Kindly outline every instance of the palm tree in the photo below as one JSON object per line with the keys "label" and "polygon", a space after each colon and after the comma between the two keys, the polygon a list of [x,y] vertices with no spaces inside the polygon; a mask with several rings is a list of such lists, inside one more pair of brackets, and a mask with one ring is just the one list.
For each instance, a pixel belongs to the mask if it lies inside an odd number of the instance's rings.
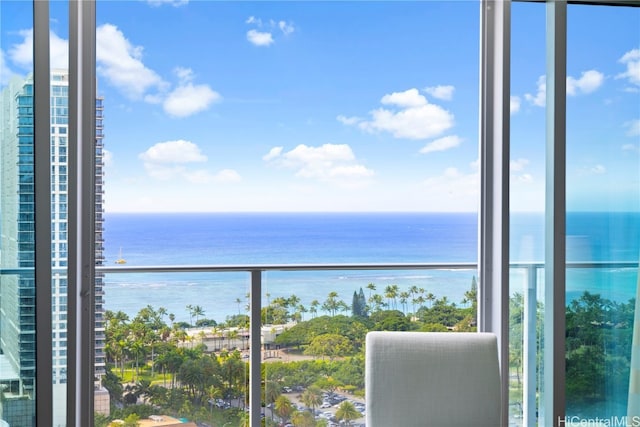
{"label": "palm tree", "polygon": [[245,307],[245,312],[250,312],[251,308],[251,293],[249,292],[245,294],[245,298],[246,302]]}
{"label": "palm tree", "polygon": [[322,390],[318,387],[314,385],[311,385],[302,393],[301,400],[307,407],[309,407],[312,413],[315,413],[315,408],[322,404]]}
{"label": "palm tree", "polygon": [[269,318],[269,314],[272,312],[271,303],[270,299],[271,295],[268,291],[265,295],[267,300],[267,304],[262,308],[265,309],[264,321],[264,324],[269,324],[272,322]]}
{"label": "palm tree", "polygon": [[339,301],[338,305],[341,310],[346,314],[350,309],[351,311],[351,306],[350,306],[343,301]]}
{"label": "palm tree", "polygon": [[366,287],[370,292],[369,296],[369,300],[371,300],[372,294],[372,292],[376,290],[376,285],[373,283],[369,283]]}
{"label": "palm tree", "polygon": [[294,426],[299,427],[316,427],[316,422],[312,413],[305,411],[297,411],[292,415],[291,420]]}
{"label": "palm tree", "polygon": [[330,316],[334,316],[336,312],[340,307],[340,302],[338,299],[338,293],[335,291],[331,291],[328,295],[327,300],[323,303],[322,308],[324,310],[332,314]]}
{"label": "palm tree", "polygon": [[199,318],[199,316],[204,316],[205,312],[203,308],[201,306],[197,305],[193,307],[193,315],[195,316],[196,320],[196,325],[197,325]]}
{"label": "palm tree", "polygon": [[408,292],[404,291],[403,291],[399,293],[400,301],[400,302],[403,308],[403,313],[406,313],[407,305],[408,300],[410,295]]}
{"label": "palm tree", "polygon": [[146,379],[141,379],[135,383],[130,389],[136,397],[147,398],[151,396],[151,381]]}
{"label": "palm tree", "polygon": [[167,309],[164,307],[159,307],[157,311],[157,314],[161,322],[162,321],[163,321],[164,316],[168,314]]}
{"label": "palm tree", "polygon": [[279,416],[285,425],[287,421],[291,416],[295,409],[293,405],[289,399],[285,395],[280,395],[274,403],[274,408],[275,414]]}
{"label": "palm tree", "polygon": [[391,307],[391,302],[393,299],[393,307],[395,310],[396,306],[396,298],[398,294],[398,286],[396,285],[388,285],[385,289],[384,294],[385,298],[387,298],[389,306]]}
{"label": "palm tree", "polygon": [[309,310],[312,315],[312,318],[315,318],[318,310],[317,309],[320,304],[318,300],[313,300],[310,304],[310,308]]}
{"label": "palm tree", "polygon": [[190,326],[193,326],[193,318],[192,320],[193,314],[193,305],[189,304],[187,305],[186,306],[186,310],[188,311],[190,319],[190,323],[189,321]]}
{"label": "palm tree", "polygon": [[292,307],[296,310],[297,310],[297,307],[300,302],[301,301],[299,297],[298,297],[294,294],[292,294],[287,300],[287,306]]}
{"label": "palm tree", "polygon": [[413,312],[414,316],[416,312],[416,304],[417,300],[416,295],[420,294],[419,289],[416,285],[412,285],[409,290],[412,299],[411,300],[413,308]]}
{"label": "palm tree", "polygon": [[432,307],[433,301],[435,301],[436,298],[434,294],[430,292],[426,295],[426,300],[430,302],[430,308]]}
{"label": "palm tree", "polygon": [[350,401],[344,400],[340,405],[337,410],[335,415],[337,419],[345,422],[345,425],[350,426],[352,421],[361,417],[362,415],[355,407]]}
{"label": "palm tree", "polygon": [[228,348],[231,349],[231,346],[232,340],[237,340],[239,336],[239,333],[237,329],[232,329],[234,330],[229,330],[227,333],[228,344]]}
{"label": "palm tree", "polygon": [[299,304],[297,308],[297,310],[300,314],[300,318],[303,322],[304,320],[304,313],[308,312],[308,310],[303,304]]}
{"label": "palm tree", "polygon": [[215,399],[222,397],[222,392],[220,388],[213,385],[210,385],[207,389],[207,396],[210,400],[209,405],[212,412],[214,404],[215,403]]}
{"label": "palm tree", "polygon": [[380,311],[385,305],[382,296],[378,294],[375,294],[371,297],[370,302],[375,310],[373,311]]}
{"label": "palm tree", "polygon": [[241,309],[240,306],[241,302],[242,302],[240,298],[236,298],[235,302],[237,303],[238,309],[238,315],[242,314],[241,313]]}
{"label": "palm tree", "polygon": [[[280,385],[276,382],[272,381],[267,381],[265,385],[265,403],[268,405],[273,403],[280,397],[281,393],[281,389]],[[271,413],[273,421],[273,409]]]}

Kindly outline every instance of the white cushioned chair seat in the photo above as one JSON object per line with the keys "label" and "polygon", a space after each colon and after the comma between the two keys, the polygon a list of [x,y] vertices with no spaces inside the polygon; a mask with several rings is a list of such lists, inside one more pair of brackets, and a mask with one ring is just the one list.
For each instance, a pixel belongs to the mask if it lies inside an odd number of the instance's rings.
{"label": "white cushioned chair seat", "polygon": [[369,332],[366,339],[366,427],[500,427],[500,376],[498,362],[496,335],[488,333],[455,333],[397,332]]}

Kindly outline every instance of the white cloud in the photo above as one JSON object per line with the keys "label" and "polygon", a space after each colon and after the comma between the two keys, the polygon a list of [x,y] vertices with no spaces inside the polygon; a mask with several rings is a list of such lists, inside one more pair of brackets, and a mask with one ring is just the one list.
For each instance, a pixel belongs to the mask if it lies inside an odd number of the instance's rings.
{"label": "white cloud", "polygon": [[286,21],[279,21],[278,24],[279,29],[281,30],[284,35],[288,35],[294,32],[295,30],[293,24],[285,22]]}
{"label": "white cloud", "polygon": [[183,140],[176,140],[157,143],[139,155],[142,160],[149,163],[164,164],[178,164],[198,162],[203,162],[207,161],[207,157],[201,153],[200,148],[195,144],[189,141]]}
{"label": "white cloud", "polygon": [[635,144],[628,143],[623,145],[622,148],[623,151],[640,152],[640,146],[639,146]]}
{"label": "white cloud", "polygon": [[268,162],[276,158],[282,154],[283,149],[282,145],[278,147],[273,147],[269,152],[269,153],[264,156],[263,155],[263,160]]}
{"label": "white cloud", "polygon": [[435,152],[448,150],[457,146],[462,142],[461,138],[455,135],[453,135],[440,138],[435,140],[425,145],[420,151],[420,153],[425,154]]}
{"label": "white cloud", "polygon": [[524,158],[518,158],[510,161],[511,180],[514,181],[527,184],[533,182],[534,180],[533,176],[529,173],[524,171],[529,164],[529,160]]}
{"label": "white cloud", "polygon": [[[29,70],[33,69],[33,29],[20,30],[18,34],[24,38],[21,43],[13,45],[8,51],[9,59],[16,65],[24,69]],[[50,32],[50,60],[51,68],[58,69],[69,69],[68,40],[63,39],[53,32]]]}
{"label": "white cloud", "polygon": [[625,53],[619,60],[619,62],[627,66],[627,70],[624,72],[617,75],[616,78],[626,78],[632,85],[640,86],[640,49],[633,49],[630,51]]}
{"label": "white cloud", "polygon": [[133,99],[139,99],[151,89],[160,90],[167,85],[158,74],[144,65],[142,61],[143,48],[139,46],[133,46],[120,30],[113,24],[103,24],[97,28],[96,34],[97,38],[96,55],[98,73],[123,93]]}
{"label": "white cloud", "polygon": [[103,148],[102,153],[102,157],[104,165],[107,167],[111,166],[113,163],[113,154],[110,150],[106,149]]}
{"label": "white cloud", "polygon": [[529,163],[529,159],[519,158],[518,159],[514,159],[510,161],[510,171],[515,172],[522,172]]}
{"label": "white cloud", "polygon": [[175,117],[185,117],[207,109],[213,102],[219,102],[222,98],[218,93],[212,90],[209,86],[204,84],[200,85],[195,85],[191,83],[187,83],[179,86],[169,93],[163,104],[163,108],[166,113]]}
{"label": "white cloud", "polygon": [[520,97],[516,96],[511,96],[510,99],[510,112],[511,114],[515,114],[520,111],[521,101]]}
{"label": "white cloud", "polygon": [[419,139],[425,139],[439,135],[453,126],[453,116],[447,111],[436,105],[431,104],[420,107],[411,108],[396,112],[388,110],[380,109],[372,111],[373,120],[368,122],[360,122],[361,129],[371,132],[383,131],[391,133],[396,138]]}
{"label": "white cloud", "polygon": [[371,120],[360,120],[355,117],[338,116],[338,120],[345,124],[356,125],[361,129],[369,133],[384,132],[391,133],[395,138],[418,139],[425,139],[435,137],[454,126],[454,119],[452,114],[438,105],[428,103],[427,99],[414,88],[401,92],[396,92],[385,95],[381,98],[381,104],[397,107],[393,109],[379,108],[370,112]]}
{"label": "white cloud", "polygon": [[246,33],[247,40],[254,45],[262,47],[271,45],[275,43],[274,34],[279,34],[278,30],[285,36],[292,34],[295,30],[293,23],[282,20],[276,21],[272,19],[265,22],[260,18],[253,16],[249,16],[244,23],[257,27],[250,30]]}
{"label": "white cloud", "polygon": [[274,147],[262,158],[271,164],[288,169],[295,170],[295,175],[302,178],[310,179],[347,185],[353,183],[353,180],[360,180],[372,177],[375,172],[358,163],[350,146],[346,144],[327,144],[317,147],[300,144],[292,150],[283,153],[283,147]]}
{"label": "white cloud", "polygon": [[256,46],[268,46],[275,42],[271,33],[267,32],[262,32],[252,29],[247,32],[246,36],[248,41]]}
{"label": "white cloud", "polygon": [[69,69],[69,53],[68,40],[63,39],[56,35],[55,33],[51,32],[50,35],[50,60],[51,68]]}
{"label": "white cloud", "polygon": [[[179,85],[167,94],[168,84],[156,73],[144,65],[142,61],[143,47],[133,46],[120,30],[115,25],[105,24],[97,28],[96,53],[97,71],[110,84],[114,86],[128,97],[134,99],[140,99],[153,104],[162,104],[166,114],[177,117],[184,117],[205,110],[214,102],[219,102],[223,98],[206,84],[193,85],[194,72],[189,68],[177,67],[174,71],[179,80]],[[32,69],[33,53],[33,29],[19,31],[24,41],[12,46],[7,55],[13,63],[25,69]],[[50,55],[52,68],[68,69],[68,41],[59,37],[54,33],[50,33]],[[4,51],[0,57],[0,79],[6,79],[11,73],[5,60]]]}
{"label": "white cloud", "polygon": [[604,80],[604,76],[602,73],[595,70],[589,70],[582,73],[579,79],[569,76],[567,77],[566,86],[566,94],[573,96],[579,93],[587,94],[595,91],[601,86]]}
{"label": "white cloud", "polygon": [[[567,95],[574,96],[580,94],[588,94],[593,92],[599,88],[604,81],[604,76],[601,72],[594,70],[589,70],[581,73],[581,77],[577,79],[571,76],[567,76],[566,83],[566,91]],[[537,85],[537,91],[535,95],[529,94],[530,93],[525,94],[525,99],[533,105],[541,107],[545,107],[546,103],[546,76],[543,75],[538,78]]]}
{"label": "white cloud", "polygon": [[413,88],[403,92],[395,92],[391,94],[384,95],[381,100],[381,103],[387,105],[395,105],[402,108],[408,108],[424,106],[428,103],[425,97],[419,94],[418,89]]}
{"label": "white cloud", "polygon": [[526,100],[536,106],[543,107],[546,105],[546,77],[547,76],[543,75],[538,78],[537,85],[537,93],[534,95],[528,93],[524,95]]}
{"label": "white cloud", "polygon": [[184,83],[192,81],[194,77],[194,74],[192,69],[184,67],[175,67],[174,72],[180,81]]}
{"label": "white cloud", "polygon": [[585,175],[602,175],[606,173],[607,172],[606,167],[600,164],[596,164],[592,166],[585,166],[580,168],[578,173],[584,176]]}
{"label": "white cloud", "polygon": [[189,141],[183,140],[176,140],[157,143],[139,155],[149,176],[161,180],[169,180],[174,178],[180,176],[194,183],[201,181],[207,172],[195,171],[189,171],[186,166],[192,163],[201,163],[207,161],[207,157],[201,153],[200,148],[195,144]]}
{"label": "white cloud", "polygon": [[358,117],[347,117],[343,115],[339,115],[335,118],[343,124],[348,125],[354,125],[361,121],[362,121],[362,119]]}
{"label": "white cloud", "polygon": [[452,100],[454,91],[455,90],[454,86],[450,85],[439,85],[437,86],[424,88],[425,92],[438,99],[445,100]]}
{"label": "white cloud", "polygon": [[184,5],[188,4],[189,0],[147,0],[148,5],[155,6],[155,7],[165,5],[170,5],[176,7],[184,6]]}
{"label": "white cloud", "polygon": [[522,183],[532,183],[534,180],[532,175],[528,173],[523,173],[525,174],[518,175],[514,177],[516,180]]}
{"label": "white cloud", "polygon": [[640,119],[636,119],[627,122],[623,125],[627,128],[626,136],[640,136]]}
{"label": "white cloud", "polygon": [[22,68],[30,70],[33,65],[33,29],[28,29],[26,30],[21,30],[17,33],[23,37],[23,41],[10,47],[8,51],[8,56],[12,63]]}
{"label": "white cloud", "polygon": [[9,81],[10,76],[13,75],[13,71],[9,68],[5,59],[5,54],[4,50],[0,49],[0,86],[4,85],[5,84]]}

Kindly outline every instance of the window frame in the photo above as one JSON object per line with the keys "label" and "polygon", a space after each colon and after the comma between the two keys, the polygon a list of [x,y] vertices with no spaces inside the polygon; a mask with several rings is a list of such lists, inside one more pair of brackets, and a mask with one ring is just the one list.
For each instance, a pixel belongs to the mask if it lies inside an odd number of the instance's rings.
{"label": "window frame", "polygon": [[[69,55],[70,63],[69,137],[69,291],[67,426],[93,426],[93,366],[94,290],[92,284],[95,277],[94,230],[93,142],[95,138],[95,56],[96,6],[94,1],[69,1],[70,25]],[[480,177],[479,246],[479,330],[494,332],[498,337],[500,359],[508,362],[509,234],[509,128],[511,0],[481,0],[480,68]],[[545,348],[545,426],[564,416],[564,310],[555,310],[565,302],[565,194],[566,62],[566,7],[570,4],[640,7],[640,1],[632,0],[512,0],[524,2],[545,3],[547,10],[547,75],[552,76],[547,91],[547,187],[545,272],[547,284],[545,299],[545,333],[547,344]],[[35,102],[35,228],[36,232],[35,273],[37,282],[50,283],[51,279],[50,128],[50,103]],[[36,413],[38,425],[52,425],[52,375],[51,310],[37,310],[36,325],[37,362],[37,386]],[[34,1],[34,99],[49,98],[49,0]],[[51,286],[38,286],[36,292],[36,307],[51,307]],[[501,363],[503,378],[503,422],[506,426],[508,403],[507,375],[508,363]],[[251,380],[259,379],[259,348],[251,347]],[[260,300],[258,295],[252,297],[252,315],[259,319]],[[251,397],[259,400],[259,388],[251,388]],[[252,279],[260,286],[260,275],[256,272]],[[251,425],[259,425],[259,417],[251,417]],[[252,334],[260,326],[252,321]]]}

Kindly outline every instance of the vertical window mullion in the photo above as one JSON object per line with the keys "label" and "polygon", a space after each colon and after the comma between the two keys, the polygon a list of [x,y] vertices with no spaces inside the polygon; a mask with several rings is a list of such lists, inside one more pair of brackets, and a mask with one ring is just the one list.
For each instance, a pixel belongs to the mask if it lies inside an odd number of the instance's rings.
{"label": "vertical window mullion", "polygon": [[95,167],[95,108],[96,102],[95,49],[95,1],[74,0],[70,2],[69,55],[69,126],[70,130],[68,156],[69,167],[68,174],[68,229],[69,246],[68,315],[68,356],[67,425],[87,427],[94,425],[94,343],[95,307],[94,302],[95,262],[95,189],[94,185]]}
{"label": "vertical window mullion", "polygon": [[482,0],[481,5],[480,126],[480,200],[479,223],[479,279],[478,319],[479,331],[496,333],[498,339],[502,390],[502,424],[507,426],[508,414],[508,387],[509,369],[508,344],[509,276],[509,181],[510,85],[510,19],[511,1]]}
{"label": "vertical window mullion", "polygon": [[261,334],[262,318],[261,314],[262,282],[262,276],[263,272],[260,270],[251,270],[250,313],[250,352],[249,387],[250,427],[260,427],[261,423],[261,389],[262,385],[261,368],[262,359],[261,356]]}
{"label": "vertical window mullion", "polygon": [[566,244],[565,240],[566,224],[566,60],[567,53],[566,42],[567,6],[566,0],[547,1],[546,26],[547,30],[546,117],[546,145],[545,258],[544,363],[544,425],[554,425],[565,417],[565,320],[566,292],[565,287]]}
{"label": "vertical window mullion", "polygon": [[51,257],[51,190],[50,121],[49,92],[50,88],[49,31],[49,1],[33,1],[34,9],[34,59],[33,63],[34,75],[34,145],[35,241],[35,272],[36,296],[36,424],[44,426],[53,424],[52,359],[52,345],[51,336],[52,332],[51,285],[52,278]]}

